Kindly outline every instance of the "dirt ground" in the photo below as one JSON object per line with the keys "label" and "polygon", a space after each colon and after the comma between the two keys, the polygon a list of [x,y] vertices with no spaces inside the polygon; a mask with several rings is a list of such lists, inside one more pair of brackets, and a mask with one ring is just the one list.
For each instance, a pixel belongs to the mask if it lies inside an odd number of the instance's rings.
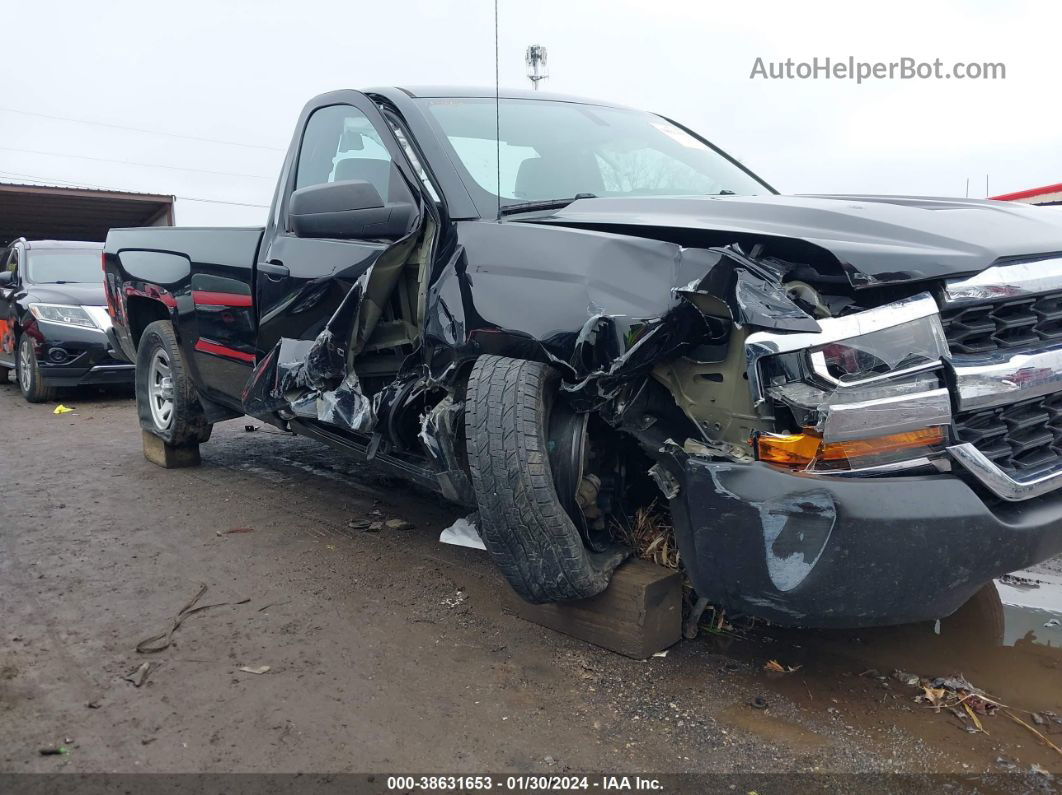
{"label": "dirt ground", "polygon": [[[361,468],[328,448],[248,420],[219,424],[198,468],[166,471],[144,461],[131,398],[85,390],[62,397],[75,412],[54,416],[53,405],[28,405],[12,385],[0,386],[0,502],[0,772],[254,771],[259,772],[550,772],[944,772],[973,775],[1014,771],[1030,786],[1051,786],[1049,771],[1062,771],[1062,757],[1032,731],[1062,746],[1062,629],[1057,624],[1062,567],[1044,568],[1009,586],[1007,647],[980,643],[976,621],[954,634],[948,624],[860,632],[813,632],[736,626],[675,646],[665,657],[629,660],[523,621],[506,609],[506,589],[483,552],[439,544],[438,534],[460,514],[452,506]],[[921,676],[962,674],[1001,701],[1026,728],[1000,711],[980,717],[981,733],[966,719],[913,701],[921,690],[903,683],[895,669]],[[203,584],[208,587],[199,604],[229,603],[189,615],[161,653],[137,654],[137,642],[166,631]],[[350,527],[351,521],[405,519],[412,527],[372,533]],[[147,661],[156,664],[140,688],[124,678]],[[795,672],[769,675],[762,667],[772,658]]]}

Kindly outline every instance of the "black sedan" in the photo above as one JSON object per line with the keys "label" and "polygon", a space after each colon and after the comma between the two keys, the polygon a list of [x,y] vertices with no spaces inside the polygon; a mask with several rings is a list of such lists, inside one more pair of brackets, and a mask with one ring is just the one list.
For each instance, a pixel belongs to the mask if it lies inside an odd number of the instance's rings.
{"label": "black sedan", "polygon": [[108,338],[111,321],[106,305],[100,260],[102,247],[100,243],[63,241],[28,241],[19,238],[0,257],[0,383],[7,383],[9,371],[14,369],[22,395],[31,403],[55,400],[57,388],[83,385],[132,384],[135,368],[116,353]]}

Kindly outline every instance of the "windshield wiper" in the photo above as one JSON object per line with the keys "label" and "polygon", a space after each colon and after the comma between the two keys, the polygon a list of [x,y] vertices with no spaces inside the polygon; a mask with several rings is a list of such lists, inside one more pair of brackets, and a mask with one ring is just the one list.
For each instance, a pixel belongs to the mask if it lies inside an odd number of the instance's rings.
{"label": "windshield wiper", "polygon": [[501,208],[500,215],[504,215],[541,210],[558,209],[565,207],[577,200],[591,198],[598,198],[594,193],[579,193],[572,197],[542,200],[537,200],[507,205]]}

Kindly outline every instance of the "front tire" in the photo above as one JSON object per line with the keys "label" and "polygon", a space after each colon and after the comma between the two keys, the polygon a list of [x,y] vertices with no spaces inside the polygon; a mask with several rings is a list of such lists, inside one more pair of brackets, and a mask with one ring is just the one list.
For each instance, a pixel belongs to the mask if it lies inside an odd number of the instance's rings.
{"label": "front tire", "polygon": [[138,344],[135,378],[136,401],[141,427],[174,447],[195,446],[210,439],[212,426],[206,419],[194,385],[188,375],[170,321],[160,320],[149,324],[144,331]]}
{"label": "front tire", "polygon": [[34,349],[32,338],[24,333],[19,340],[16,368],[17,379],[20,390],[25,400],[31,403],[41,403],[55,400],[57,396],[57,391],[55,387],[45,386],[43,380]]}
{"label": "front tire", "polygon": [[541,363],[494,356],[479,356],[471,372],[466,399],[466,434],[469,463],[481,521],[480,530],[486,547],[514,590],[529,603],[540,603],[589,598],[606,589],[613,572],[626,556],[628,550],[614,545],[597,554],[584,547],[580,533],[558,498],[549,458],[547,432],[550,410],[558,379],[555,371]]}

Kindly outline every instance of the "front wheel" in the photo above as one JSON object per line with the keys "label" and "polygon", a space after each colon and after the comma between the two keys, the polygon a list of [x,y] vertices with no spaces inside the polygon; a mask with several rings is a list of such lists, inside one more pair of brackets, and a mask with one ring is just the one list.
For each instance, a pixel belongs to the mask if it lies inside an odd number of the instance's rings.
{"label": "front wheel", "polygon": [[18,345],[18,355],[16,363],[17,377],[20,390],[25,400],[31,403],[41,403],[55,400],[57,396],[57,389],[44,385],[34,348],[33,341],[27,334],[23,334]]}
{"label": "front wheel", "polygon": [[150,323],[142,334],[137,351],[135,379],[136,401],[141,427],[174,447],[193,446],[208,440],[211,434],[212,426],[206,419],[194,385],[188,375],[170,322],[163,320]]}
{"label": "front wheel", "polygon": [[556,372],[542,363],[486,355],[478,358],[471,372],[466,399],[466,435],[469,464],[480,516],[481,534],[486,547],[514,590],[528,602],[539,603],[581,599],[596,595],[606,588],[613,572],[626,556],[628,550],[612,544],[598,552],[591,551],[559,498],[550,461],[548,431],[558,380]]}

